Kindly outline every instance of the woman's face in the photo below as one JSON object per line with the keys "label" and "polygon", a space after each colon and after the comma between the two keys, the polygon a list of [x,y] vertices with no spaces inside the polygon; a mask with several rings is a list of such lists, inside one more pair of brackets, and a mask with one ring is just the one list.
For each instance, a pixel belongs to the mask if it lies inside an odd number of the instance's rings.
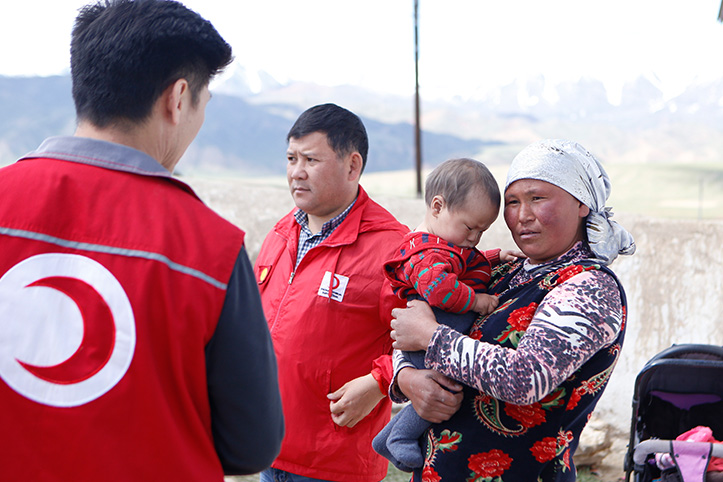
{"label": "woman's face", "polygon": [[563,189],[544,181],[529,179],[521,179],[511,184],[504,193],[504,218],[516,244],[533,264],[539,264],[556,258],[566,252],[577,242],[584,239],[584,220],[590,209]]}

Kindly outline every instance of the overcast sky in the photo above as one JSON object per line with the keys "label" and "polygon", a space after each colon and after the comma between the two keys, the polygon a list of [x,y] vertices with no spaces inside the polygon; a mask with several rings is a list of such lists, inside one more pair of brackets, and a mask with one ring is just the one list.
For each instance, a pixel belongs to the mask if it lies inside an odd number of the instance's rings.
{"label": "overcast sky", "polygon": [[[723,25],[716,20],[721,0],[662,1],[658,0],[503,0],[419,0],[420,38],[420,81],[423,96],[468,98],[521,77],[543,75],[551,81],[574,80],[583,76],[601,79],[613,90],[641,75],[656,77],[670,96],[692,81],[723,78]],[[182,2],[211,21],[234,49],[238,63],[251,70],[264,70],[282,81],[301,80],[327,85],[352,84],[384,92],[411,94],[414,88],[414,60],[413,0],[190,0]],[[85,0],[37,0],[4,2],[0,19],[0,75],[51,75],[69,71],[68,45],[73,19]]]}

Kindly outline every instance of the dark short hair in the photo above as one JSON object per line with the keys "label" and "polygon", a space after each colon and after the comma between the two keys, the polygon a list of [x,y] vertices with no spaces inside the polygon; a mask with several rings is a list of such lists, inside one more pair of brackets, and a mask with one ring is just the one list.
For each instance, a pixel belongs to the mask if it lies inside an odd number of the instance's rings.
{"label": "dark short hair", "polygon": [[366,130],[360,118],[350,111],[332,103],[311,107],[301,114],[289,131],[286,138],[287,142],[292,138],[298,139],[315,132],[322,132],[326,134],[328,143],[334,152],[340,156],[358,152],[362,158],[362,173],[366,164],[368,149],[368,138]]}
{"label": "dark short hair", "polygon": [[433,198],[438,195],[443,197],[448,209],[452,211],[462,206],[468,196],[474,188],[481,188],[498,211],[501,204],[501,196],[499,186],[493,175],[483,163],[470,158],[460,158],[445,161],[434,169],[427,178],[425,186],[425,203],[430,206]]}
{"label": "dark short hair", "polygon": [[140,122],[149,116],[154,104],[166,88],[181,78],[188,80],[193,103],[198,102],[200,92],[212,78],[233,60],[231,48],[218,33],[211,23],[179,3],[171,0],[107,0],[83,7],[76,19],[71,39],[71,68],[73,96],[78,119],[87,120],[100,127],[121,121]]}

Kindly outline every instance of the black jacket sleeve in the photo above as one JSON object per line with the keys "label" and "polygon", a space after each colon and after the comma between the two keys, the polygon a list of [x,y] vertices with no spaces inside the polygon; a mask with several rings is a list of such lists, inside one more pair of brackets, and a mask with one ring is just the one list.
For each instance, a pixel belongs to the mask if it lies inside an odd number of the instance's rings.
{"label": "black jacket sleeve", "polygon": [[216,450],[226,474],[249,474],[261,471],[269,467],[279,452],[284,432],[284,422],[278,383],[276,359],[251,264],[244,246],[240,252],[233,272],[230,278],[225,301],[215,333],[206,347],[207,376],[212,422],[212,431]]}

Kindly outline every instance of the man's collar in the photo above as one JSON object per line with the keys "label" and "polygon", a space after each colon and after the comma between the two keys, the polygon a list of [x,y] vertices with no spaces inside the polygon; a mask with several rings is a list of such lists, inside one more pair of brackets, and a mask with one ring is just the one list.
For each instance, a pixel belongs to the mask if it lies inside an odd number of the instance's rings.
{"label": "man's collar", "polygon": [[[357,201],[358,195],[346,209],[338,215],[323,224],[319,232],[321,235],[328,231],[332,231],[341,224]],[[309,229],[308,214],[299,208],[298,207],[294,213],[294,216],[299,225],[303,228]]]}
{"label": "man's collar", "polygon": [[123,171],[150,176],[171,177],[171,173],[148,154],[128,146],[90,138],[67,136],[47,138],[35,151],[28,154],[21,159],[44,158],[52,158],[96,166],[114,170]]}

